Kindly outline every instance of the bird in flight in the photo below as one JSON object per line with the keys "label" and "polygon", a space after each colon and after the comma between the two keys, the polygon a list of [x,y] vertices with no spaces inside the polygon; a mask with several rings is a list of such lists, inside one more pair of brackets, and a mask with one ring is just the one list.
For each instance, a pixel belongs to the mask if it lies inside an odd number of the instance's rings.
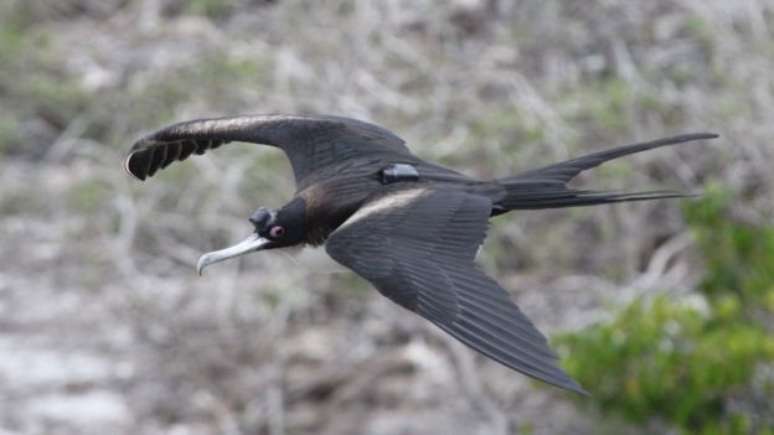
{"label": "bird in flight", "polygon": [[279,210],[260,207],[248,218],[255,230],[243,241],[224,249],[204,254],[196,266],[199,274],[209,265],[252,252],[306,244],[314,246],[323,245],[332,258],[370,282],[382,295],[423,317],[468,346],[507,367],[550,384],[583,394],[587,392],[557,365],[557,356],[549,347],[545,337],[510,299],[506,291],[475,264],[476,255],[486,236],[489,218],[515,210],[581,206],[682,197],[687,195],[671,191],[652,191],[628,193],[572,189],[566,184],[579,173],[615,158],[664,146],[718,137],[708,133],[688,134],[613,148],[499,179],[482,181],[419,158],[410,151],[403,140],[383,127],[357,120],[333,116],[247,115],[180,122],[137,140],[123,164],[129,173],[142,181],[171,164],[231,142],[247,142],[274,146],[284,151],[291,163],[297,188],[295,196]]}

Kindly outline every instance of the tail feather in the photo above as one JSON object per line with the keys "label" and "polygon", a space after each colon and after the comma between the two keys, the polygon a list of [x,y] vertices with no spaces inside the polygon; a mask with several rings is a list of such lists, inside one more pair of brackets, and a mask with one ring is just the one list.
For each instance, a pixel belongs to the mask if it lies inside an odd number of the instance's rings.
{"label": "tail feather", "polygon": [[691,197],[695,195],[670,191],[621,192],[607,191],[573,190],[567,187],[567,183],[580,173],[610,160],[639,152],[664,146],[705,139],[712,139],[719,136],[709,133],[698,133],[677,136],[618,147],[584,156],[522,173],[515,176],[497,180],[505,189],[505,197],[496,204],[497,214],[516,209],[533,209],[581,206],[671,198]]}
{"label": "tail feather", "polygon": [[514,196],[510,196],[500,203],[501,208],[505,210],[526,209],[540,209],[570,207],[586,206],[624,202],[640,201],[660,199],[693,197],[697,194],[672,191],[617,192],[595,191],[581,191],[568,189],[560,192],[545,192]]}

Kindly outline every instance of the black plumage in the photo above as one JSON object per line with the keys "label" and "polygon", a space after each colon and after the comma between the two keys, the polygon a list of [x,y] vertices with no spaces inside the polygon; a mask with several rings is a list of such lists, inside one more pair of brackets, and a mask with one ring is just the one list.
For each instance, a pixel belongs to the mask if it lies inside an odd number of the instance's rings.
{"label": "black plumage", "polygon": [[172,125],[139,140],[132,148],[124,166],[133,175],[142,180],[174,162],[236,140],[277,146],[287,154],[295,175],[297,194],[287,205],[275,211],[260,207],[250,218],[256,232],[235,246],[203,255],[196,268],[200,272],[207,265],[258,250],[304,244],[319,245],[325,242],[328,255],[372,283],[384,296],[427,319],[468,346],[513,369],[556,386],[583,393],[583,389],[559,368],[546,340],[495,281],[484,274],[474,263],[476,254],[486,235],[489,218],[512,210],[580,206],[687,196],[679,192],[661,191],[626,193],[569,189],[567,183],[579,173],[612,159],[667,145],[718,137],[707,133],[685,135],[619,147],[496,180],[480,181],[421,159],[411,153],[403,140],[382,127],[348,118],[325,116],[258,115],[196,120]]}

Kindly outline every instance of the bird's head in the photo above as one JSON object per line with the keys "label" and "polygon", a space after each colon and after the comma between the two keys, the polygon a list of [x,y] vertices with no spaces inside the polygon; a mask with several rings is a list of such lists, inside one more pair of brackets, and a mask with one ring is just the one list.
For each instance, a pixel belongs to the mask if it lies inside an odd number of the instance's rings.
{"label": "bird's head", "polygon": [[293,246],[303,243],[305,236],[304,224],[305,218],[305,204],[303,199],[297,198],[280,209],[272,209],[260,207],[250,216],[249,221],[254,225],[254,233],[244,240],[230,247],[220,250],[207,253],[201,256],[197,264],[197,272],[201,275],[204,268],[211,264],[223,261],[257,251]]}

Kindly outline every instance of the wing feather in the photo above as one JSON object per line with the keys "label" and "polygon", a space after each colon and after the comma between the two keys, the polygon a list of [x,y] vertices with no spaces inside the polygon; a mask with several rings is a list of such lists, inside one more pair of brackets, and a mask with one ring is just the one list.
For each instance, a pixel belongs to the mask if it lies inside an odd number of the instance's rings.
{"label": "wing feather", "polygon": [[560,387],[585,394],[584,390],[557,366],[557,356],[549,347],[546,339],[510,299],[506,291],[479,269],[474,262],[476,252],[485,237],[492,204],[488,198],[457,191],[399,187],[366,204],[328,238],[326,249],[330,256],[368,280],[385,296],[402,306],[424,317],[465,344],[499,363],[532,377]]}
{"label": "wing feather", "polygon": [[269,145],[281,148],[289,158],[299,188],[307,186],[321,178],[338,174],[340,166],[346,166],[349,161],[367,154],[397,157],[409,160],[413,157],[402,139],[382,127],[361,121],[341,117],[327,116],[245,115],[241,116],[193,120],[171,125],[142,138],[133,145],[124,165],[129,173],[142,180],[151,176],[174,161],[183,161],[192,154],[201,155],[228,142],[239,141]]}

